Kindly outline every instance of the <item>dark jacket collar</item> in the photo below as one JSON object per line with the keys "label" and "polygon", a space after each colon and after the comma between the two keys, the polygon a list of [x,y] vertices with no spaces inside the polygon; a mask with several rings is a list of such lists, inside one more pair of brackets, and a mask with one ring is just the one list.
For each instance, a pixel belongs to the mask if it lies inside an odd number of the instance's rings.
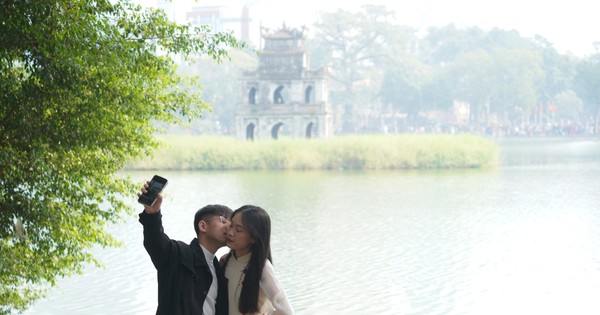
{"label": "dark jacket collar", "polygon": [[208,265],[206,259],[206,258],[197,238],[195,238],[189,243],[190,247],[192,250],[192,254],[193,256],[192,261],[187,261],[183,262],[186,267],[193,271],[197,268],[206,266],[208,269]]}

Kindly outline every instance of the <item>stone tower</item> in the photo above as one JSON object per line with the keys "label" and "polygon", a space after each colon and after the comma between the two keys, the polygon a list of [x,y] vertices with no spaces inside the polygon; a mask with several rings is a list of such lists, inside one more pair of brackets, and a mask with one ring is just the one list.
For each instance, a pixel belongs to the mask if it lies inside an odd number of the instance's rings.
{"label": "stone tower", "polygon": [[328,88],[325,69],[313,70],[308,69],[308,58],[304,48],[304,41],[306,37],[306,28],[298,29],[290,29],[284,23],[281,28],[273,31],[266,28],[261,28],[261,37],[264,41],[264,46],[259,56],[259,64],[257,69],[253,71],[245,71],[242,75],[242,98],[236,109],[236,138],[241,139],[278,139],[281,135],[293,138],[325,138],[333,135],[333,118],[331,105],[328,101]]}

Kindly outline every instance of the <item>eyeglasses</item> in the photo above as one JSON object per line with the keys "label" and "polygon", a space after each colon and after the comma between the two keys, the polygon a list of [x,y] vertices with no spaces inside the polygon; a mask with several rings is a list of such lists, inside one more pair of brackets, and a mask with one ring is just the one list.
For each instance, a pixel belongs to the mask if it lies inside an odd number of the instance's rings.
{"label": "eyeglasses", "polygon": [[225,224],[229,223],[229,219],[227,217],[223,216],[219,216],[217,217],[211,218],[210,220],[218,219],[221,222],[219,223]]}

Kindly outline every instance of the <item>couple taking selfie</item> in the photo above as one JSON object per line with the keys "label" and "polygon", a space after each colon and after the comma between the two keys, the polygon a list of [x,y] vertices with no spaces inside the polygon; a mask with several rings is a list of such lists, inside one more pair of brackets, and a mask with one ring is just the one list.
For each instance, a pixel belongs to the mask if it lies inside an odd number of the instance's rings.
{"label": "couple taking selfie", "polygon": [[[212,315],[253,314],[294,314],[285,293],[276,276],[271,257],[270,240],[271,226],[269,216],[265,210],[257,206],[245,205],[234,211],[225,205],[206,205],[196,212],[194,219],[194,228],[197,236],[189,244],[169,238],[164,232],[160,212],[163,199],[161,192],[167,181],[163,178],[155,176],[152,181],[147,181],[138,194],[140,203],[144,204],[144,211],[139,214],[139,221],[143,226],[144,246],[157,270],[158,282],[158,300],[157,315],[196,314]],[[227,244],[230,251],[218,260],[215,256],[216,251]]]}

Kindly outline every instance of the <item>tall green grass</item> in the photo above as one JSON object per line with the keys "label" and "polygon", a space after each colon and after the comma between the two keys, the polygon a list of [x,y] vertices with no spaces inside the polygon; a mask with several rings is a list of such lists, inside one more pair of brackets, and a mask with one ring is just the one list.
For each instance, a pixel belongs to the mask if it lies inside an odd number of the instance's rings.
{"label": "tall green grass", "polygon": [[238,140],[232,137],[197,136],[160,136],[164,146],[150,157],[131,162],[127,169],[138,170],[289,170],[336,169],[365,169],[478,168],[498,165],[499,149],[493,141],[482,137],[470,135],[402,135],[337,136],[327,139],[293,139],[285,138],[277,140],[245,141]]}

